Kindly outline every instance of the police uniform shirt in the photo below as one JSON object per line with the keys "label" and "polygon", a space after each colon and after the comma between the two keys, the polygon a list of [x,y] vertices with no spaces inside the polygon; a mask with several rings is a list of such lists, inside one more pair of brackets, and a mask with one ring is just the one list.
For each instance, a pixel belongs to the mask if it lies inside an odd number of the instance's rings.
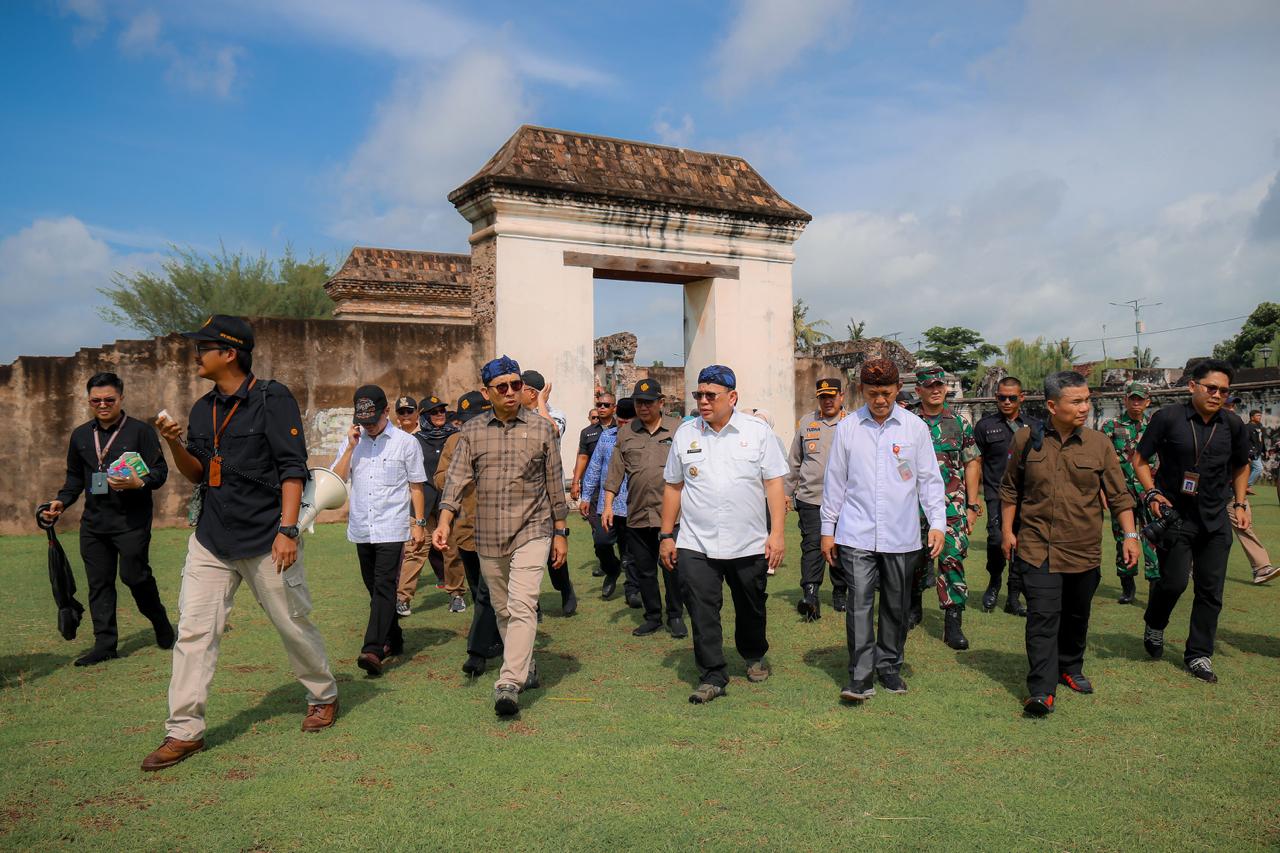
{"label": "police uniform shirt", "polygon": [[[151,524],[153,512],[152,492],[162,487],[167,480],[168,468],[156,431],[151,425],[122,413],[121,420],[111,428],[102,430],[95,419],[79,426],[72,433],[68,447],[65,482],[56,499],[68,508],[75,503],[81,493],[85,492],[85,506],[81,521],[82,528],[96,533],[111,534],[146,528]],[[107,494],[93,495],[90,489],[93,473],[105,473],[110,465],[126,451],[137,452],[150,470],[142,479],[144,485],[142,489],[108,490]],[[106,450],[103,461],[99,465],[97,445]],[[96,431],[98,440],[96,447],[94,437]]]}
{"label": "police uniform shirt", "polygon": [[585,456],[590,459],[599,440],[599,439],[605,428],[599,424],[593,423],[583,428],[580,432],[577,454],[580,456]]}
{"label": "police uniform shirt", "polygon": [[1025,426],[1030,426],[1039,422],[1034,418],[1025,416],[1020,412],[1018,417],[1011,422],[1003,414],[998,411],[980,419],[974,429],[977,444],[982,456],[982,476],[985,501],[998,500],[1000,487],[1007,466],[1009,449],[1016,433]]}
{"label": "police uniform shirt", "polygon": [[798,422],[789,455],[789,472],[785,481],[785,494],[795,500],[812,505],[819,505],[822,499],[823,479],[829,451],[837,426],[846,413],[840,410],[832,419],[823,419],[818,411],[814,411]]}
{"label": "police uniform shirt", "polygon": [[[1248,437],[1243,421],[1235,414],[1220,410],[1206,423],[1191,403],[1163,407],[1153,415],[1136,451],[1147,461],[1157,455],[1161,463],[1155,474],[1156,485],[1184,518],[1198,519],[1206,530],[1217,531],[1227,524],[1227,504],[1233,499],[1231,482],[1235,471],[1248,463]],[[1197,494],[1193,496],[1182,493],[1184,474],[1191,471],[1198,473]]]}
{"label": "police uniform shirt", "polygon": [[677,548],[699,552],[712,559],[730,559],[763,554],[767,535],[764,481],[786,476],[788,469],[779,441],[764,421],[735,412],[718,434],[700,417],[684,423],[676,430],[664,472],[665,482],[683,485]]}
{"label": "police uniform shirt", "polygon": [[307,451],[298,404],[287,387],[273,380],[259,380],[250,388],[252,377],[248,377],[232,395],[222,395],[216,387],[194,403],[189,416],[187,449],[203,464],[208,482],[209,461],[214,454],[214,406],[216,402],[219,428],[238,400],[240,405],[221,434],[218,453],[222,456],[221,485],[207,487],[195,536],[204,547],[223,559],[245,559],[270,553],[281,519],[281,484],[284,480],[308,478]]}

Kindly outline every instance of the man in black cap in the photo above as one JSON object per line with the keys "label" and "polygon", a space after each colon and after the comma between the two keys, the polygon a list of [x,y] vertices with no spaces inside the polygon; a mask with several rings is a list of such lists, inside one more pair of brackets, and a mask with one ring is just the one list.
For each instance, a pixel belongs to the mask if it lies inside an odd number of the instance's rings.
{"label": "man in black cap", "polygon": [[[831,377],[818,380],[816,384],[817,409],[798,421],[789,456],[789,473],[784,482],[785,496],[798,513],[801,536],[801,598],[797,605],[798,612],[809,622],[820,618],[818,591],[823,579],[825,561],[821,549],[821,502],[827,455],[837,426],[847,413],[843,409],[844,397],[841,378]],[[831,566],[832,594],[833,609],[837,612],[846,612],[847,586],[839,564]]]}
{"label": "man in black cap", "polygon": [[684,609],[679,585],[678,568],[662,573],[666,608],[659,587],[659,535],[662,523],[662,501],[666,485],[663,473],[680,419],[662,414],[664,395],[660,383],[653,378],[636,382],[631,396],[637,416],[624,428],[619,429],[613,454],[604,480],[604,503],[601,515],[604,529],[613,530],[615,517],[615,505],[625,480],[627,485],[626,546],[630,554],[634,579],[644,611],[643,623],[632,632],[638,636],[645,636],[661,630],[665,611],[668,633],[681,639],[689,634],[682,617]]}
{"label": "man in black cap", "polygon": [[[158,645],[163,649],[172,648],[175,636],[148,561],[153,508],[152,492],[165,484],[169,472],[155,430],[148,422],[129,417],[124,411],[124,383],[115,373],[97,373],[85,383],[92,419],[73,430],[67,452],[66,480],[43,517],[52,522],[84,492],[85,509],[81,519],[79,543],[88,583],[89,607],[94,627],[94,648],[74,662],[76,666],[89,666],[117,657],[116,571],[133,596],[140,613],[152,623]],[[145,465],[145,475],[128,468],[112,469],[111,465],[126,453],[136,453]]]}
{"label": "man in black cap", "polygon": [[215,314],[198,331],[184,334],[195,342],[196,374],[215,386],[191,407],[184,444],[181,424],[163,412],[157,423],[178,471],[198,488],[189,511],[196,529],[189,542],[180,595],[180,615],[169,694],[170,713],[164,742],[142,762],[143,771],[170,767],[204,748],[205,706],[222,636],[237,587],[246,582],[283,641],[295,675],[307,691],[308,710],[301,727],[305,733],[331,727],[337,714],[337,688],[319,632],[307,617],[311,609],[297,524],[303,487],[308,476],[306,447],[299,407],[289,390],[280,382],[259,379],[252,374],[253,329],[244,319]]}
{"label": "man in black cap", "polygon": [[402,395],[395,402],[394,408],[396,425],[404,432],[411,435],[417,432],[419,428],[418,406],[417,402],[412,396]]}
{"label": "man in black cap", "polygon": [[[450,599],[449,611],[454,612],[465,612],[465,570],[456,555],[450,560],[428,542],[418,548],[407,542],[398,591],[397,613],[401,618],[410,615],[412,598],[415,594],[424,561],[429,561],[437,578]],[[439,492],[433,482],[445,441],[458,430],[447,420],[447,403],[433,394],[421,399],[419,411],[419,428],[413,435],[421,444],[426,482],[425,487],[426,509],[431,531],[438,521]]]}

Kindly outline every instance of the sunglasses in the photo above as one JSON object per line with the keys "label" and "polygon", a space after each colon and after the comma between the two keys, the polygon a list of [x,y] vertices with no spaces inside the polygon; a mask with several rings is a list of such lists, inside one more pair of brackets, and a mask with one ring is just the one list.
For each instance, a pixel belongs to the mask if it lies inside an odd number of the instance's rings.
{"label": "sunglasses", "polygon": [[996,399],[1001,402],[1015,402],[1019,399],[1019,395],[996,394]]}
{"label": "sunglasses", "polygon": [[611,403],[600,402],[596,404],[596,408],[601,409],[608,409],[615,408],[615,404]]}
{"label": "sunglasses", "polygon": [[224,352],[229,350],[229,347],[219,346],[198,347],[197,348],[197,354],[200,356],[212,352]]}
{"label": "sunglasses", "polygon": [[714,402],[721,394],[721,392],[701,391],[696,391],[691,393],[695,401],[701,401],[705,399],[708,402]]}
{"label": "sunglasses", "polygon": [[396,410],[397,414],[404,416],[410,415],[416,412],[416,409],[408,408],[402,408]]}
{"label": "sunglasses", "polygon": [[1221,386],[1213,384],[1197,383],[1205,392],[1207,395],[1212,396],[1227,395],[1230,391],[1230,386]]}
{"label": "sunglasses", "polygon": [[88,402],[93,407],[100,407],[115,405],[119,399],[118,397],[100,398],[89,398]]}
{"label": "sunglasses", "polygon": [[508,382],[504,382],[487,386],[498,393],[504,395],[508,393],[519,393],[524,387],[524,382],[521,380],[515,380]]}

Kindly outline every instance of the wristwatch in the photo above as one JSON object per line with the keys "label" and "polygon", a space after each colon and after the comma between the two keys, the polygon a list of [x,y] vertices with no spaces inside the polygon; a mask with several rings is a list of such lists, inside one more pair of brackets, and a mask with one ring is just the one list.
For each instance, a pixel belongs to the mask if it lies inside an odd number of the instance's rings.
{"label": "wristwatch", "polygon": [[557,536],[561,536],[567,539],[570,534],[570,530],[566,527],[564,528],[557,528],[553,529],[553,534]]}
{"label": "wristwatch", "polygon": [[278,528],[278,532],[294,540],[298,539],[300,534],[299,527],[296,525],[280,525]]}
{"label": "wristwatch", "polygon": [[1139,539],[1141,535],[1137,532],[1126,532],[1122,534],[1124,539]]}
{"label": "wristwatch", "polygon": [[1236,509],[1248,509],[1249,505],[1247,501],[1245,502],[1237,502],[1233,501],[1231,505]]}
{"label": "wristwatch", "polygon": [[420,518],[418,519],[413,519],[413,524],[419,527],[424,527],[424,528],[428,526],[428,520],[425,518]]}
{"label": "wristwatch", "polygon": [[977,503],[967,503],[967,509],[970,510],[977,511],[981,509],[981,504]]}
{"label": "wristwatch", "polygon": [[658,535],[658,541],[673,540],[677,538],[674,532],[670,533],[666,533],[660,532]]}

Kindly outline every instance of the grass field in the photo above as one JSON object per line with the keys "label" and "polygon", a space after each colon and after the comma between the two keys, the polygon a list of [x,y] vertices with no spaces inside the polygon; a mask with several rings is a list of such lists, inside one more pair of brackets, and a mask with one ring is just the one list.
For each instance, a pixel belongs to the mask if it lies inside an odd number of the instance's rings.
{"label": "grass field", "polygon": [[[1108,568],[1095,602],[1086,669],[1098,691],[1093,697],[1060,692],[1058,713],[1041,722],[1021,717],[1025,669],[1021,619],[971,610],[965,619],[972,650],[958,654],[943,646],[936,599],[908,642],[909,695],[879,695],[859,708],[837,702],[847,663],[843,621],[828,610],[817,624],[801,624],[796,616],[798,547],[793,515],[788,518],[789,557],[770,587],[771,678],[760,686],[746,683],[738,657],[728,697],[701,708],[685,701],[696,675],[689,640],[629,636],[639,617],[619,600],[601,603],[585,524],[576,523],[570,557],[582,601],[579,616],[559,617],[559,596],[546,587],[538,657],[544,688],[526,695],[521,716],[505,722],[491,712],[492,672],[473,682],[460,673],[469,614],[448,614],[442,592],[424,587],[406,626],[407,655],[381,679],[369,680],[355,667],[368,601],[341,526],[324,527],[308,540],[307,568],[319,623],[340,685],[342,712],[335,728],[314,736],[298,731],[305,703],[275,635],[246,589],[241,589],[211,695],[207,751],[168,771],[143,775],[137,764],[162,738],[170,664],[121,586],[121,659],[86,670],[70,664],[93,640],[87,619],[76,642],[58,638],[46,577],[44,536],[0,539],[0,847],[11,849],[454,849],[832,847],[987,849],[1275,849],[1280,843],[1275,702],[1280,693],[1280,582],[1254,589],[1240,548],[1233,548],[1215,663],[1222,683],[1205,686],[1180,670],[1191,594],[1174,613],[1165,660],[1149,662],[1140,643],[1141,608],[1115,604],[1119,583]],[[157,531],[152,556],[165,602],[176,604],[186,532]],[[1280,513],[1273,489],[1256,498],[1260,534],[1280,553]],[[979,590],[985,583],[979,534],[969,576]],[[79,572],[75,535],[61,537]]]}

